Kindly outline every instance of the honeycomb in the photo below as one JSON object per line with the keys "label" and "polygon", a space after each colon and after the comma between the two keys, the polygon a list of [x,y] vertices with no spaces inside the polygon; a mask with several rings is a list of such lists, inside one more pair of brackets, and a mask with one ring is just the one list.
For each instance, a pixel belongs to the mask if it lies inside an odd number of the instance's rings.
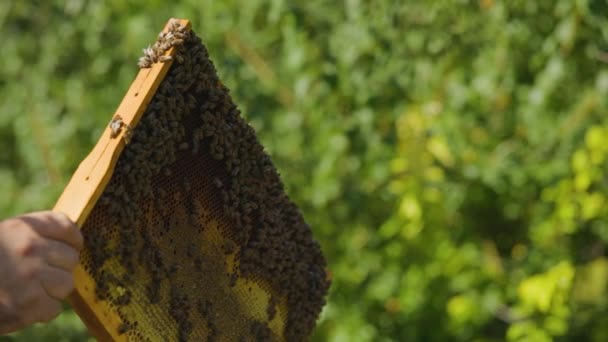
{"label": "honeycomb", "polygon": [[156,56],[172,45],[176,50],[172,65],[136,127],[132,128],[129,141],[118,160],[110,181],[81,229],[86,243],[81,256],[81,265],[94,281],[96,299],[107,303],[121,320],[114,332],[132,341],[302,341],[309,335],[324,304],[329,284],[325,273],[326,261],[299,209],[287,196],[279,175],[252,128],[242,118],[227,89],[221,82],[200,38],[190,31],[185,32],[177,24],[169,34],[161,34],[155,44],[145,50],[139,65],[143,68],[160,61]]}

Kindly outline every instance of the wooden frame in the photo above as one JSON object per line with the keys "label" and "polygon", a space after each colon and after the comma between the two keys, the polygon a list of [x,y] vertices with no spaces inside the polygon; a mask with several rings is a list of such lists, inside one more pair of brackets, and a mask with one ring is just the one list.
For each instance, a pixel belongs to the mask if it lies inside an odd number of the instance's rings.
{"label": "wooden frame", "polygon": [[[111,178],[115,165],[131,134],[131,129],[135,128],[172,64],[173,60],[151,64],[151,68],[142,68],[132,83],[112,118],[111,124],[102,134],[101,138],[87,157],[82,161],[58,200],[53,210],[64,213],[81,228]],[[69,302],[88,328],[91,335],[101,341],[127,341],[127,336],[118,334],[118,327],[123,323],[116,313],[112,310],[107,302],[98,300],[95,295],[95,282],[85,270],[82,265],[78,265],[74,271],[75,283],[75,290],[69,297]],[[178,19],[182,26],[189,30],[191,26],[188,20]],[[174,19],[170,19],[165,26],[163,31],[167,32],[170,24]],[[164,55],[174,55],[174,48],[170,48]]]}

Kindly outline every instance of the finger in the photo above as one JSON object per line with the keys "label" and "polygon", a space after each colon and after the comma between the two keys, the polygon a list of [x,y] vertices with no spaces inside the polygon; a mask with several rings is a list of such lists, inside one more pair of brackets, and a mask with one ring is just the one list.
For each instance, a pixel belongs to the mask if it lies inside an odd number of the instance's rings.
{"label": "finger", "polygon": [[83,237],[78,227],[63,213],[48,211],[42,211],[29,214],[19,217],[22,220],[27,223],[40,235],[44,237],[67,243],[78,250],[81,250],[83,245]]}
{"label": "finger", "polygon": [[74,281],[71,273],[63,269],[47,266],[42,269],[39,273],[40,284],[49,296],[56,299],[61,300],[65,299],[74,289]]}
{"label": "finger", "polygon": [[71,273],[79,261],[79,255],[78,251],[71,246],[65,243],[54,240],[46,240],[46,245],[44,249],[44,257],[47,261],[48,265],[63,269]]}
{"label": "finger", "polygon": [[[61,311],[62,307],[59,300],[51,297],[48,293],[48,291],[43,287],[42,280],[30,282],[29,285],[24,290],[23,298],[17,308],[17,312],[19,316],[20,323],[19,327],[25,327],[38,322],[46,322],[56,317]],[[42,274],[40,270],[38,275]],[[60,270],[61,273],[66,271]]]}
{"label": "finger", "polygon": [[0,320],[0,335],[2,335],[10,333],[15,332],[24,328],[28,325],[22,321],[17,317],[18,318],[9,318]]}
{"label": "finger", "polygon": [[0,303],[0,335],[10,333],[21,329],[27,325],[21,320],[21,319],[15,312],[15,311],[8,306]]}
{"label": "finger", "polygon": [[47,296],[43,296],[36,304],[31,306],[26,309],[25,314],[30,324],[38,322],[46,323],[56,318],[60,314],[62,310],[62,306],[60,301],[54,298]]}

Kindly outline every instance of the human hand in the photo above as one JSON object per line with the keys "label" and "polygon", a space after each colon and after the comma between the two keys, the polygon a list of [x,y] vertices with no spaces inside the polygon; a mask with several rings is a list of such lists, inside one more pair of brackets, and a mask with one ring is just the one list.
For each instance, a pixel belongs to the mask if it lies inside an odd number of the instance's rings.
{"label": "human hand", "polygon": [[61,301],[71,293],[74,287],[72,271],[78,262],[80,250],[83,244],[83,239],[78,227],[63,214],[49,211],[42,211],[28,214],[0,221],[0,335],[15,331],[37,322],[47,322],[55,318],[62,311]]}

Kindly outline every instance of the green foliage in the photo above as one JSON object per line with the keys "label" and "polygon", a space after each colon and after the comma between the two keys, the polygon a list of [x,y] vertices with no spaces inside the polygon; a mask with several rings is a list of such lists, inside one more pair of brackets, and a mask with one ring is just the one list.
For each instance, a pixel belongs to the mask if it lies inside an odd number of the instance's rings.
{"label": "green foliage", "polygon": [[[549,1],[437,1],[346,0],[341,2],[264,0],[232,1],[113,1],[50,1],[0,2],[0,32],[3,38],[0,69],[0,217],[51,207],[80,160],[90,150],[134,76],[140,49],[148,45],[169,16],[189,18],[207,45],[220,74],[273,157],[292,196],[304,212],[329,259],[334,284],[314,339],[337,341],[551,341],[578,340],[601,341],[608,339],[607,303],[608,185],[604,172],[608,164],[608,68],[608,6],[603,0]],[[13,336],[18,340],[84,339],[82,327],[69,312],[48,328],[37,327]]]}

